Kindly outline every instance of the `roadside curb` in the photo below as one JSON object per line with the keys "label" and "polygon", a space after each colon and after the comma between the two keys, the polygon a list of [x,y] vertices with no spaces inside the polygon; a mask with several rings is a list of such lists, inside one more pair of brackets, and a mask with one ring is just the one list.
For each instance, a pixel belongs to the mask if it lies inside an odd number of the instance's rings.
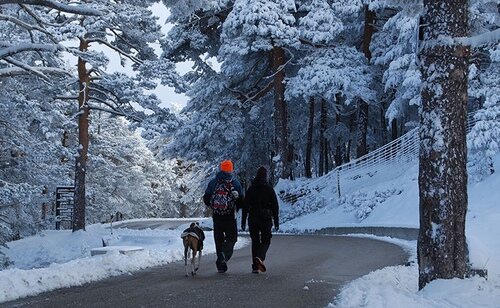
{"label": "roadside curb", "polygon": [[417,240],[418,238],[419,229],[415,228],[391,227],[376,227],[365,226],[361,227],[329,227],[316,230],[306,230],[303,234],[313,234],[334,235],[357,234],[372,234],[378,236],[386,236],[406,240]]}

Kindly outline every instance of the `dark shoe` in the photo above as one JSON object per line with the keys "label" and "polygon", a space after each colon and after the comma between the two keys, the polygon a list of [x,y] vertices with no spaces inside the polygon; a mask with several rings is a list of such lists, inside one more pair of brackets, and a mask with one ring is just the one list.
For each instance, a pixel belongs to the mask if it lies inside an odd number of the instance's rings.
{"label": "dark shoe", "polygon": [[227,264],[224,260],[217,260],[216,262],[216,266],[219,273],[225,273],[227,270],[228,269]]}
{"label": "dark shoe", "polygon": [[256,264],[252,264],[252,273],[257,274],[259,273],[258,268]]}
{"label": "dark shoe", "polygon": [[260,258],[256,257],[254,263],[255,263],[257,267],[260,272],[266,272],[266,268],[263,262]]}

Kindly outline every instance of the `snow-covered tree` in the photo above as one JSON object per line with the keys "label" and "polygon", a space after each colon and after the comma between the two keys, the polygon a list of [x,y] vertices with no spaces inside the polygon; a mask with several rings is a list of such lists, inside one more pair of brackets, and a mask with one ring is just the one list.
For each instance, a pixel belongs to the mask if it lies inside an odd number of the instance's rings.
{"label": "snow-covered tree", "polygon": [[[492,157],[499,151],[500,135],[500,90],[498,86],[500,82],[500,45],[499,41],[489,34],[499,31],[500,13],[497,1],[488,1],[471,1],[471,35],[474,42],[472,52],[472,63],[469,72],[469,94],[478,103],[470,109],[477,110],[474,116],[476,122],[468,136],[468,147],[471,155],[470,160],[474,166],[473,173],[474,178],[480,179],[494,172]],[[485,36],[492,39],[480,40],[476,38]]]}
{"label": "snow-covered tree", "polygon": [[397,122],[404,124],[408,121],[414,121],[417,108],[420,104],[421,75],[419,69],[417,55],[419,39],[419,20],[422,12],[423,6],[421,1],[411,2],[397,0],[393,1],[373,1],[369,6],[383,19],[387,19],[374,35],[372,47],[372,63],[383,68],[383,85],[389,101],[385,116],[390,124],[397,129]]}

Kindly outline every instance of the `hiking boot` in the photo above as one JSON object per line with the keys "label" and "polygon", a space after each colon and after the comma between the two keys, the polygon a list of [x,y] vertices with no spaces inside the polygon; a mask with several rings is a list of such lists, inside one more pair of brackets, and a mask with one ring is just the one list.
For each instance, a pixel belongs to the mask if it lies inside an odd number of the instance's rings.
{"label": "hiking boot", "polygon": [[266,272],[266,268],[262,260],[258,257],[256,257],[254,261],[255,264],[260,272]]}

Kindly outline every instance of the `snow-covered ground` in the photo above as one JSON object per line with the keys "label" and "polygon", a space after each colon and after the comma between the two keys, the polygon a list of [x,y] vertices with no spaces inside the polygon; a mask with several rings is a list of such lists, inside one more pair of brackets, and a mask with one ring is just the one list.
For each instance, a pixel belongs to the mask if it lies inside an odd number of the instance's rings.
{"label": "snow-covered ground", "polygon": [[[183,246],[180,234],[189,224],[184,224],[173,230],[149,229],[143,230],[121,229],[113,229],[113,236],[106,225],[95,224],[87,227],[85,231],[74,232],[68,231],[45,231],[39,235],[8,243],[9,249],[2,248],[4,252],[13,263],[9,268],[0,272],[0,302],[7,301],[64,287],[76,286],[110,277],[134,272],[148,267],[164,265],[171,262],[183,259]],[[90,252],[92,248],[102,247],[102,239],[106,240],[110,246],[137,246],[145,249],[125,255],[116,251],[105,254],[91,257]],[[206,232],[206,244],[204,248],[204,254],[215,252],[212,232]],[[240,248],[248,243],[246,238],[239,238],[235,248]]]}
{"label": "snow-covered ground", "polygon": [[[8,243],[9,249],[2,250],[14,263],[7,269],[0,272],[0,302],[6,301],[63,287],[73,286],[135,271],[153,266],[163,265],[182,258],[182,244],[179,234],[187,226],[187,222],[174,230],[157,229],[149,230],[114,229],[113,236],[105,225],[89,225],[86,232],[46,231],[39,235]],[[416,262],[416,241],[406,241],[388,238],[372,237],[399,244],[411,253],[410,266],[394,266],[375,271],[346,285],[329,306],[338,307],[500,307],[500,208],[498,202],[500,198],[500,174],[495,173],[481,182],[469,184],[469,206],[466,231],[471,263],[477,268],[488,269],[488,279],[479,278],[444,280],[434,281],[418,292],[418,268]],[[344,226],[379,226],[418,227],[418,169],[415,165],[397,179],[363,187],[342,197],[321,195],[318,201],[328,204],[317,211],[282,223],[281,230],[290,232]],[[110,245],[131,246],[141,246],[145,250],[125,255],[114,253],[90,257],[90,249],[102,246],[103,237]],[[204,253],[214,253],[212,232],[207,232],[207,244]],[[495,167],[500,166],[500,155],[495,158]],[[243,237],[237,247],[247,244]],[[203,220],[203,224],[210,225],[210,220]],[[133,220],[126,223],[137,223],[141,220]],[[288,210],[283,204],[284,213]]]}
{"label": "snow-covered ground", "polygon": [[[466,231],[470,260],[474,267],[488,270],[488,280],[476,277],[469,279],[438,280],[431,283],[422,290],[418,292],[418,268],[416,262],[416,241],[410,242],[392,240],[412,252],[412,266],[402,266],[390,267],[373,272],[348,284],[330,305],[338,307],[500,307],[500,175],[498,171],[481,182],[470,183],[468,192],[469,196],[469,206],[467,214]],[[326,197],[330,202],[324,207],[315,212],[299,217],[282,224],[281,228],[285,231],[302,231],[328,227],[369,226],[409,227],[418,228],[419,222],[418,201],[418,167],[414,166],[396,179],[370,186],[363,187],[351,194],[339,198],[335,196]],[[500,167],[500,154],[494,160],[496,169]],[[325,198],[323,194],[318,202],[324,202]],[[285,204],[283,211],[288,211]]]}

